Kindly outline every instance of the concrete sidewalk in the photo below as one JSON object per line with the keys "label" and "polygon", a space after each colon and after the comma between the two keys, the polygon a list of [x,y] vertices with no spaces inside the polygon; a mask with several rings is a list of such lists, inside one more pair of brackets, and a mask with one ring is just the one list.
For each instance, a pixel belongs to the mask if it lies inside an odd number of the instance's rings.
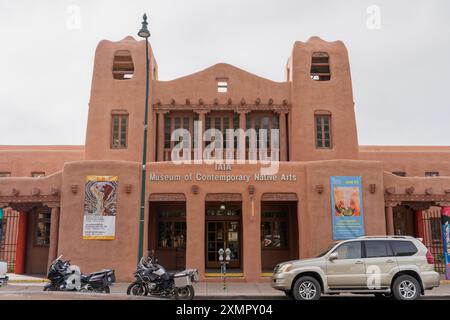
{"label": "concrete sidewalk", "polygon": [[[196,299],[282,299],[286,299],[284,293],[280,291],[272,289],[269,283],[244,283],[228,282],[225,291],[223,283],[201,282],[194,284]],[[32,278],[36,282],[25,282],[23,278],[16,282],[11,282],[0,289],[0,300],[6,298],[7,295],[22,295],[37,294],[42,292],[45,283]],[[439,287],[426,292],[425,297],[433,299],[433,298],[440,299],[446,298],[450,299],[450,282],[444,280]],[[112,286],[110,295],[99,295],[103,299],[128,299],[126,292],[129,283],[117,283]],[[346,296],[361,297],[361,295],[343,294],[340,297]],[[74,299],[79,299],[84,297],[77,293]],[[91,295],[87,294],[86,299],[92,299]],[[68,295],[76,293],[65,293]]]}

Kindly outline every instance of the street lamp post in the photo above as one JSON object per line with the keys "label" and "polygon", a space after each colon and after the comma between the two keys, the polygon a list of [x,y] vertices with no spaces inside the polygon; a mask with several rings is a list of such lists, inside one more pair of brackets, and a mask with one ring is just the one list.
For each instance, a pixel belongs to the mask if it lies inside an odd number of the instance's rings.
{"label": "street lamp post", "polygon": [[138,263],[143,254],[143,246],[144,228],[145,206],[146,180],[147,147],[148,123],[148,109],[149,87],[149,66],[150,64],[148,50],[148,38],[150,37],[150,33],[147,27],[147,16],[145,13],[143,16],[142,26],[138,33],[138,36],[144,38],[146,43],[146,87],[145,104],[144,127],[143,147],[142,162],[141,192],[140,207],[139,234],[138,259]]}

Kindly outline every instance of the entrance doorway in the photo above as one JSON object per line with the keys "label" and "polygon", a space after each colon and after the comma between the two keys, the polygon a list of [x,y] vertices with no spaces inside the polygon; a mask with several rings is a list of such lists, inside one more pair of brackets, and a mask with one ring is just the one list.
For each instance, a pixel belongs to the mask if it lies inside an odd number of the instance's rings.
{"label": "entrance doorway", "polygon": [[206,252],[205,256],[206,260],[206,268],[215,269],[220,267],[219,256],[218,251],[221,249],[226,250],[228,247],[231,251],[230,256],[230,260],[227,268],[237,269],[241,268],[242,259],[241,256],[242,247],[241,238],[241,202],[206,202],[206,229]]}
{"label": "entrance doorway", "polygon": [[182,201],[151,201],[150,205],[148,243],[149,250],[155,250],[155,254],[158,259],[159,263],[169,270],[181,270],[185,268],[186,260],[186,202]]}
{"label": "entrance doorway", "polygon": [[271,272],[278,263],[291,260],[298,259],[299,255],[297,208],[297,201],[261,201],[261,264],[263,272]]}

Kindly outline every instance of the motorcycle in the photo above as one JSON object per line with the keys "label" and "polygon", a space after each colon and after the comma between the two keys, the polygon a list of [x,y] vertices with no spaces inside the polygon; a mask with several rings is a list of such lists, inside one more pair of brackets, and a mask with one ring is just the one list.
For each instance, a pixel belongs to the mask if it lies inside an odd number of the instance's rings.
{"label": "motorcycle", "polygon": [[200,281],[197,269],[188,269],[178,273],[171,273],[166,271],[164,267],[158,264],[158,261],[152,253],[146,260],[143,256],[139,261],[136,272],[134,273],[135,281],[130,284],[127,289],[127,295],[145,296],[149,295],[164,298],[170,298],[174,297],[178,300],[193,300],[195,293],[192,283]]}
{"label": "motorcycle", "polygon": [[44,288],[44,291],[72,291],[96,293],[110,293],[110,287],[115,281],[115,275],[114,270],[106,269],[95,272],[87,276],[82,274],[79,267],[75,265],[71,265],[69,260],[63,262],[62,255],[52,262],[48,272],[47,277],[50,281]]}

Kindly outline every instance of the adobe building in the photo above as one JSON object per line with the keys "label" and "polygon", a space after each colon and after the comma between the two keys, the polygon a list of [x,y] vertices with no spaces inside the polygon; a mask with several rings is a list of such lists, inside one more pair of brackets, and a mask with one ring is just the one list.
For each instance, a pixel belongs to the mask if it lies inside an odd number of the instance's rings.
{"label": "adobe building", "polygon": [[[328,42],[314,36],[306,42],[295,42],[285,69],[285,82],[275,82],[252,74],[231,65],[220,63],[199,72],[170,81],[159,81],[156,60],[150,49],[150,100],[145,205],[144,250],[155,249],[160,262],[169,269],[198,268],[203,280],[217,281],[219,264],[217,249],[230,248],[232,252],[228,269],[236,281],[264,281],[278,261],[315,256],[333,241],[335,212],[341,208],[331,181],[337,177],[358,178],[360,207],[355,211],[345,208],[342,215],[360,215],[362,223],[359,227],[365,235],[395,234],[422,237],[434,255],[438,271],[444,272],[441,214],[450,204],[450,147],[402,147],[362,146],[358,144],[349,60],[346,47],[341,41]],[[8,260],[10,269],[18,273],[45,274],[49,263],[60,253],[87,273],[102,268],[114,268],[119,281],[132,280],[138,254],[146,72],[145,42],[128,37],[118,42],[101,41],[96,49],[88,116],[85,146],[0,146],[0,206],[4,211],[2,244],[0,259]],[[193,132],[194,121],[202,121],[204,129],[253,128],[279,129],[280,137],[278,173],[270,176],[259,176],[262,163],[219,166],[204,163],[177,165],[171,161],[171,132],[178,127]],[[110,214],[115,217],[113,234],[103,238],[84,234],[86,207],[95,206],[97,195],[115,205]],[[111,182],[116,191],[96,188],[93,199],[87,192],[91,177],[102,177]]]}

